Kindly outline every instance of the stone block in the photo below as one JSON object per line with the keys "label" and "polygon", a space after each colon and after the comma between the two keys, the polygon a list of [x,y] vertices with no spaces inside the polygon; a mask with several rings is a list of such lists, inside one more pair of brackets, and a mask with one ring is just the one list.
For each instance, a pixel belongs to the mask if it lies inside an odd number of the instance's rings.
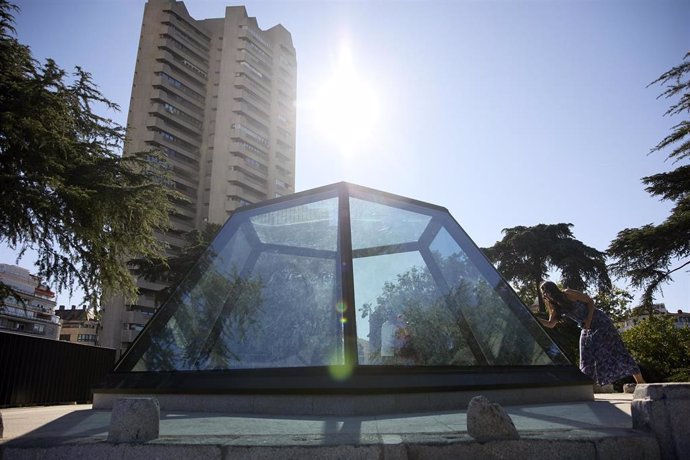
{"label": "stone block", "polygon": [[519,439],[519,435],[513,421],[503,407],[496,403],[491,403],[485,396],[476,396],[470,401],[467,412],[467,422],[468,434],[478,441],[482,442],[494,440],[514,440]]}
{"label": "stone block", "polygon": [[632,460],[651,460],[660,458],[659,446],[655,437],[651,434],[638,434],[634,436],[627,436],[605,437],[595,442],[596,450],[596,458],[599,460],[617,460],[621,459]]}
{"label": "stone block", "polygon": [[157,399],[153,398],[120,398],[115,401],[112,412],[108,437],[108,442],[121,443],[140,443],[152,440],[158,438],[160,427],[160,407]]}
{"label": "stone block", "polygon": [[633,428],[650,432],[654,434],[658,442],[662,459],[688,458],[690,450],[690,418],[686,415],[690,413],[690,383],[657,383],[636,385],[631,408],[632,412]]}

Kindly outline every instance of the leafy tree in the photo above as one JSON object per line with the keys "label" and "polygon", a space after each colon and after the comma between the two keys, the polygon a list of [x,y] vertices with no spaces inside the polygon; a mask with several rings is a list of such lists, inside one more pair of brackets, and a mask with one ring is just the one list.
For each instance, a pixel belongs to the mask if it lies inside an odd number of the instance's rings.
{"label": "leafy tree", "polygon": [[[652,305],[654,293],[659,290],[662,283],[671,282],[674,273],[690,265],[690,164],[686,164],[690,158],[690,119],[686,118],[674,126],[671,133],[655,146],[650,152],[657,152],[668,148],[672,148],[667,157],[675,163],[686,163],[669,172],[656,174],[642,179],[647,192],[664,200],[669,200],[675,204],[670,215],[660,225],[648,224],[638,228],[628,228],[621,231],[611,243],[608,252],[616,261],[611,267],[615,273],[629,278],[633,286],[643,289],[642,302],[647,305]],[[664,114],[670,116],[690,116],[690,52],[684,56],[684,62],[663,74],[651,84],[665,85],[665,89],[658,97],[669,98],[679,97]]]}
{"label": "leafy tree", "polygon": [[531,227],[520,226],[503,229],[504,238],[491,247],[482,249],[505,278],[516,286],[519,295],[526,303],[531,304],[533,298],[538,298],[540,312],[545,312],[545,305],[539,287],[549,271],[556,269],[561,272],[561,283],[568,288],[584,291],[590,286],[594,286],[597,291],[609,291],[611,284],[606,265],[604,253],[586,245],[573,237],[572,224],[561,223],[559,224],[541,224]]}
{"label": "leafy tree", "polygon": [[151,257],[131,259],[129,265],[135,275],[153,282],[166,282],[169,285],[156,293],[157,301],[162,302],[168,298],[172,291],[199,260],[222,226],[208,222],[202,230],[193,230],[184,234],[183,238],[187,243],[180,251],[169,256],[158,255]]}
{"label": "leafy tree", "polygon": [[[38,275],[59,290],[72,290],[77,285],[83,290],[87,301],[95,304],[104,290],[123,293],[129,298],[136,296],[136,286],[124,261],[133,254],[156,257],[164,250],[153,232],[167,228],[169,201],[176,195],[165,186],[165,172],[161,158],[152,152],[121,156],[124,139],[124,128],[92,111],[94,105],[117,110],[117,106],[100,93],[88,73],[78,67],[71,77],[50,58],[43,65],[33,58],[29,48],[14,38],[13,13],[17,8],[4,0],[0,0],[0,242],[20,251],[20,259],[28,249],[36,251]],[[13,289],[0,283],[0,296],[11,295]]]}
{"label": "leafy tree", "polygon": [[672,316],[666,315],[654,315],[641,321],[634,327],[622,333],[622,337],[627,347],[640,366],[642,366],[649,381],[690,381],[690,328],[676,328]]}
{"label": "leafy tree", "polygon": [[600,292],[594,297],[595,305],[609,316],[614,322],[621,321],[628,317],[631,313],[630,305],[635,297],[632,294],[626,290],[613,286],[611,290],[607,292]]}

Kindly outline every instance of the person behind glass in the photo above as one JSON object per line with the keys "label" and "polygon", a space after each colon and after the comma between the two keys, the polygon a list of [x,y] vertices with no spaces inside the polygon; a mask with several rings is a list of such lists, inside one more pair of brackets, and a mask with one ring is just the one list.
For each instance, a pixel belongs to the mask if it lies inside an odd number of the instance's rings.
{"label": "person behind glass", "polygon": [[552,328],[563,319],[569,319],[575,322],[581,329],[579,346],[580,356],[580,370],[601,385],[609,384],[624,377],[632,375],[637,383],[645,383],[638,366],[626,348],[612,320],[602,311],[595,307],[592,298],[581,292],[570,289],[560,290],[556,284],[550,281],[544,281],[540,287],[549,315],[549,320],[538,318],[545,327]]}

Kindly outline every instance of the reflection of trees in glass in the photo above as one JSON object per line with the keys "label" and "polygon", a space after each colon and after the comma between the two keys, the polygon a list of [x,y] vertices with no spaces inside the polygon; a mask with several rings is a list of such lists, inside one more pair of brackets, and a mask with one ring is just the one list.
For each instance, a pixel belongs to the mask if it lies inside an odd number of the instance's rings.
{"label": "reflection of trees in glass", "polygon": [[253,271],[256,277],[262,280],[261,289],[261,304],[254,312],[252,322],[248,324],[246,333],[240,333],[233,318],[224,325],[224,343],[232,352],[230,367],[289,367],[326,365],[334,351],[342,348],[342,335],[336,309],[335,260],[265,253],[261,255]]}
{"label": "reflection of trees in glass", "polygon": [[[434,251],[434,258],[447,281],[452,281],[447,294],[442,293],[428,268],[414,267],[397,277],[397,281],[384,283],[382,294],[377,298],[376,305],[366,304],[361,308],[362,318],[369,317],[370,331],[369,339],[370,349],[369,363],[378,364],[455,365],[477,365],[483,357],[475,356],[468,341],[476,340],[488,364],[552,364],[551,360],[496,290],[481,278],[473,265],[464,254],[455,253],[445,257]],[[395,320],[406,322],[404,334],[409,338],[399,353],[400,359],[389,360],[381,357],[381,329],[385,321]],[[474,337],[469,337],[470,331],[463,328],[463,324],[468,324]]]}
{"label": "reflection of trees in glass", "polygon": [[[550,359],[536,341],[532,334],[525,326],[495,288],[481,279],[474,287],[477,303],[475,307],[463,309],[465,316],[484,354],[491,365],[516,365],[553,364]],[[452,299],[456,293],[451,293]]]}
{"label": "reflection of trees in glass", "polygon": [[173,315],[164,327],[151,334],[151,343],[137,367],[155,371],[168,370],[217,369],[227,368],[230,355],[232,351],[224,346],[227,341],[221,334],[222,324],[230,314],[238,326],[236,333],[244,333],[253,320],[252,313],[261,303],[261,284],[259,280],[246,279],[239,276],[234,269],[229,276],[223,269],[220,273],[212,263],[215,256],[208,251],[195,268],[194,272],[173,295],[163,308],[175,310]]}
{"label": "reflection of trees in glass", "polygon": [[[452,308],[426,267],[414,267],[398,276],[396,282],[386,282],[375,306],[370,304],[364,304],[361,309],[362,318],[369,317],[370,332],[369,336],[370,354],[368,361],[373,364],[464,365],[474,364],[475,360],[458,325],[458,312]],[[407,342],[403,347],[401,359],[385,360],[381,359],[381,328],[386,321],[397,320],[401,314],[400,320],[406,322]],[[437,260],[441,259],[448,262],[442,269],[443,273],[466,273],[467,268],[459,266],[467,262],[458,256],[445,259],[436,253]],[[464,302],[472,302],[471,291],[463,291],[465,295]]]}
{"label": "reflection of trees in glass", "polygon": [[460,282],[451,295],[436,298],[433,304],[427,307],[420,305],[407,305],[404,310],[404,316],[409,324],[410,336],[410,346],[414,351],[418,365],[473,365],[477,362],[458,324],[461,313],[461,305],[468,305],[473,302],[472,287],[470,283]]}
{"label": "reflection of trees in glass", "polygon": [[223,292],[225,298],[222,302],[222,307],[218,313],[209,309],[205,311],[208,319],[206,323],[210,330],[207,334],[203,334],[198,337],[203,340],[199,351],[198,356],[195,360],[194,367],[200,369],[227,369],[232,367],[232,362],[241,360],[232,345],[237,342],[245,341],[251,334],[262,305],[262,281],[240,277],[235,271],[229,279],[218,277],[210,281],[207,287],[209,293]]}

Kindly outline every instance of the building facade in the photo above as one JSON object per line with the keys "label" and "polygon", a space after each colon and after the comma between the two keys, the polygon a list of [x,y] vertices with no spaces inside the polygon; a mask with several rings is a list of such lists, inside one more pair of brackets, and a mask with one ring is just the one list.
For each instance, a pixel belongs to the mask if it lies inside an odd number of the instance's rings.
{"label": "building facade", "polygon": [[[157,149],[165,155],[173,187],[186,198],[187,202],[176,202],[171,217],[171,230],[162,237],[172,254],[185,245],[184,234],[210,223],[222,224],[236,208],[294,192],[295,162],[295,135],[296,57],[290,33],[280,24],[266,30],[260,29],[255,18],[249,17],[244,6],[227,7],[223,18],[196,20],[190,16],[183,2],[167,0],[149,0],[145,8],[128,116],[128,132],[125,153]],[[103,323],[100,345],[123,350],[127,348],[157,308],[155,293],[165,285],[139,280],[140,296],[135,303],[127,303],[120,297],[104,302]]]}
{"label": "building facade", "polygon": [[[663,303],[656,303],[658,304],[653,304],[654,314],[666,316],[670,316],[673,320],[674,324],[676,328],[690,327],[690,313],[687,313],[680,309],[679,308],[675,314],[668,311]],[[649,314],[644,307],[635,307],[631,315],[630,315],[622,321],[618,322],[617,325],[618,330],[622,332],[631,329],[642,321],[649,318]]]}
{"label": "building facade", "polygon": [[61,319],[61,326],[59,340],[77,343],[93,345],[98,345],[98,334],[100,327],[100,323],[95,317],[93,310],[86,307],[78,308],[73,304],[69,310],[64,305],[60,305],[58,309],[55,310],[55,314]]}
{"label": "building facade", "polygon": [[0,264],[0,281],[11,288],[17,293],[21,301],[12,296],[0,299],[0,332],[4,331],[37,336],[52,339],[58,339],[60,331],[60,318],[54,314],[56,304],[55,295],[38,277],[31,274],[28,270],[14,265]]}

